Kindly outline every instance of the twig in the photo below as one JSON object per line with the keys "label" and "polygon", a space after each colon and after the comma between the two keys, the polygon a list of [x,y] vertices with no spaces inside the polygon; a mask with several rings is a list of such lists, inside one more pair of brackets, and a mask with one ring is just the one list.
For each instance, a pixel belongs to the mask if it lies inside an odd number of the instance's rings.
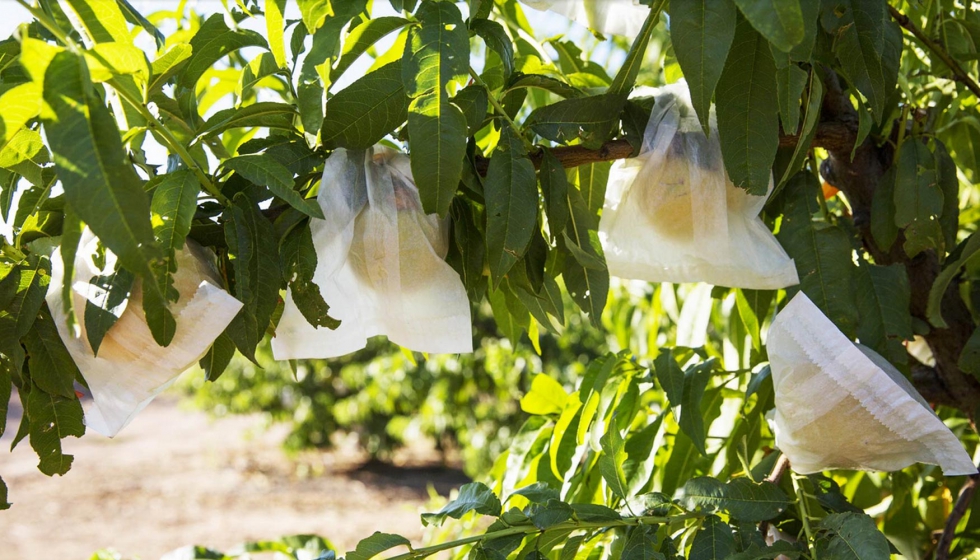
{"label": "twig", "polygon": [[948,560],[950,552],[950,548],[953,540],[956,535],[956,528],[962,518],[971,504],[973,496],[976,490],[977,483],[980,475],[970,475],[961,489],[956,503],[954,507],[946,521],[943,531],[937,545],[935,556],[935,560]]}
{"label": "twig", "polygon": [[[781,454],[769,475],[765,477],[764,481],[778,485],[790,465],[789,459],[785,454]],[[758,528],[764,537],[767,534],[770,524],[768,520],[760,523]]]}
{"label": "twig", "polygon": [[892,18],[902,27],[908,31],[914,36],[950,69],[958,81],[962,83],[980,100],[980,85],[947,53],[942,45],[927,36],[906,16],[893,7],[889,5],[889,11]]}
{"label": "twig", "polygon": [[[550,150],[565,169],[588,164],[629,158],[634,155],[634,147],[626,139],[618,139],[607,142],[597,149],[591,149],[576,145],[555,147]],[[854,131],[844,123],[832,122],[819,123],[812,145],[830,150],[845,149],[850,150],[854,140]],[[781,135],[779,141],[780,147],[794,147],[799,141],[799,135]],[[475,159],[476,171],[485,177],[489,163],[488,159],[478,155]],[[536,150],[530,152],[535,167],[539,168],[543,154]]]}

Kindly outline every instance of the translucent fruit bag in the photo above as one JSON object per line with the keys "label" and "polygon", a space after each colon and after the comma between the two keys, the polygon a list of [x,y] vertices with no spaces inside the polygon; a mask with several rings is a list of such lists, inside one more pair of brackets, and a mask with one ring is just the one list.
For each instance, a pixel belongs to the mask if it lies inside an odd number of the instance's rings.
{"label": "translucent fruit bag", "polygon": [[154,397],[172,384],[180,374],[198,362],[241,309],[242,304],[222,288],[210,251],[188,239],[183,250],[177,253],[177,270],[174,275],[174,286],[180,295],[178,301],[170,303],[170,309],[176,321],[176,330],[170,345],[162,348],[154,339],[142,311],[142,293],[140,281],[136,279],[125,307],[103,338],[97,356],[93,351],[86,332],[84,318],[86,303],[100,295],[97,287],[90,283],[91,279],[113,270],[115,257],[107,251],[104,266],[98,266],[94,258],[98,240],[86,229],[83,233],[74,262],[74,278],[71,282],[71,295],[76,320],[70,330],[63,302],[64,270],[60,247],[51,256],[52,271],[46,299],[60,336],[91,390],[93,403],[85,412],[86,426],[111,438],[128,424]]}
{"label": "translucent fruit bag", "polygon": [[725,170],[713,113],[710,118],[711,136],[705,136],[691,103],[686,83],[680,82],[656,89],[638,88],[636,95],[655,97],[639,157],[618,161],[611,167],[600,226],[600,235],[611,275],[622,278],[661,282],[704,282],[715,285],[755,289],[776,289],[798,284],[799,280],[794,263],[759,217],[768,196],[752,196],[729,181]]}
{"label": "translucent fruit bag", "polygon": [[310,226],[318,260],[314,279],[330,308],[330,315],[342,322],[336,330],[309,325],[289,295],[272,346],[276,360],[338,357],[366,347],[368,338],[381,334],[404,348],[427,353],[463,353],[473,351],[469,301],[459,275],[444,260],[449,248],[448,221],[423,212],[407,156],[381,146],[365,151],[336,150],[327,160],[318,197],[325,219],[312,219]]}
{"label": "translucent fruit bag", "polygon": [[786,454],[794,471],[809,474],[828,469],[851,469],[875,471],[895,471],[917,462],[939,465],[946,476],[976,474],[977,470],[959,441],[901,373],[885,359],[867,347],[854,343],[837,328],[804,293],[800,292],[777,314],[770,328],[766,345],[771,365],[776,407],[770,419],[774,428],[777,447]]}

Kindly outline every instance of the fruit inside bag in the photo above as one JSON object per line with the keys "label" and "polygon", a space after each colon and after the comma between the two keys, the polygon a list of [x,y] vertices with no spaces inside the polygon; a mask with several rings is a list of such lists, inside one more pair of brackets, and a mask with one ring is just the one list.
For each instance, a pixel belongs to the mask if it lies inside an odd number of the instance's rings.
{"label": "fruit inside bag", "polygon": [[638,0],[521,0],[524,4],[539,10],[547,10],[561,15],[604,34],[620,35],[632,38],[637,36],[644,21],[650,12],[649,6],[642,5]]}
{"label": "fruit inside bag", "polygon": [[417,351],[435,353],[472,352],[472,344],[469,302],[459,275],[444,260],[449,248],[448,221],[424,212],[412,176],[408,156],[380,146],[368,151],[336,150],[327,161],[318,199],[326,219],[311,221],[310,225],[318,260],[314,279],[330,308],[330,314],[342,322],[336,330],[309,326],[289,295],[272,347],[276,359],[328,358],[344,355],[363,348],[371,336],[384,335],[399,345]]}
{"label": "fruit inside bag", "polygon": [[776,409],[771,415],[777,446],[787,455],[794,471],[807,474],[835,468],[845,469],[894,471],[919,462],[940,465],[945,475],[975,474],[977,470],[957,438],[943,423],[905,377],[889,362],[869,348],[853,343],[820,311],[804,293],[800,292],[777,314],[770,329],[767,342],[775,394]]}
{"label": "fruit inside bag", "polygon": [[214,255],[188,238],[183,249],[177,252],[177,267],[173,285],[180,295],[169,307],[177,326],[173,339],[168,347],[160,347],[152,336],[142,309],[142,291],[139,279],[134,283],[129,299],[121,311],[117,310],[118,318],[104,336],[97,356],[93,352],[84,324],[85,305],[96,293],[90,279],[114,270],[115,257],[107,251],[104,266],[97,266],[94,257],[97,247],[97,240],[87,228],[83,233],[74,263],[75,276],[71,283],[72,302],[76,318],[74,329],[70,331],[63,303],[64,269],[59,247],[52,256],[52,273],[46,299],[61,338],[90,388],[94,403],[84,412],[87,427],[110,437],[119,432],[158,394],[171,385],[181,373],[198,362],[241,309],[242,303],[223,290],[213,262]]}
{"label": "fruit inside bag", "polygon": [[723,286],[760,289],[775,289],[797,284],[798,276],[794,264],[759,217],[766,200],[766,196],[752,196],[730,182],[725,171],[713,113],[709,120],[714,130],[706,137],[691,105],[686,82],[680,82],[659,88],[637,88],[636,95],[655,97],[639,156],[618,161],[611,168],[599,230],[611,274],[623,278],[662,282],[703,282]]}

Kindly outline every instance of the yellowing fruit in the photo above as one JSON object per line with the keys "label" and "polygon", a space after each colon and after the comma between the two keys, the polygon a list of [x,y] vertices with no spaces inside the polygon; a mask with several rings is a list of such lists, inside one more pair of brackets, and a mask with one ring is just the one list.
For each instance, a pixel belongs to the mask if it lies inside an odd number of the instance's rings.
{"label": "yellowing fruit", "polygon": [[[448,252],[448,236],[422,212],[409,188],[396,183],[394,188],[397,211],[397,243],[393,238],[394,232],[386,216],[379,211],[369,208],[364,209],[355,220],[353,237],[348,258],[356,275],[380,292],[398,287],[407,292],[421,291],[429,285],[428,281]],[[393,278],[385,264],[396,259],[398,263],[398,278]]]}

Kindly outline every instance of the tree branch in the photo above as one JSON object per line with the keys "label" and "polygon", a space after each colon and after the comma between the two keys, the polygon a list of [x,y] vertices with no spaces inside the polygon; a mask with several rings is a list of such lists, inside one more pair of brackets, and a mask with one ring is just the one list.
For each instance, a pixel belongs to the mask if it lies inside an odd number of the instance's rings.
{"label": "tree branch", "polygon": [[[619,160],[635,156],[634,147],[626,139],[618,139],[607,142],[597,149],[591,149],[576,145],[549,148],[565,169],[594,163]],[[846,123],[829,121],[819,123],[812,146],[835,151],[851,150],[856,134]],[[489,165],[489,158],[477,156],[475,162],[476,170],[481,176],[485,176]],[[799,136],[782,134],[779,141],[780,147],[794,147],[799,141]],[[541,150],[531,153],[531,157],[536,169],[540,167],[542,157]]]}
{"label": "tree branch", "polygon": [[956,527],[965,514],[971,503],[980,475],[970,475],[960,491],[956,504],[947,519],[942,533],[937,545],[935,556],[935,560],[948,560],[952,541],[956,534]]}
{"label": "tree branch", "polygon": [[955,80],[963,84],[978,98],[980,98],[980,86],[946,51],[943,45],[927,36],[906,16],[893,7],[889,5],[889,11],[892,18],[902,27],[908,31],[915,37],[950,69],[955,76]]}

